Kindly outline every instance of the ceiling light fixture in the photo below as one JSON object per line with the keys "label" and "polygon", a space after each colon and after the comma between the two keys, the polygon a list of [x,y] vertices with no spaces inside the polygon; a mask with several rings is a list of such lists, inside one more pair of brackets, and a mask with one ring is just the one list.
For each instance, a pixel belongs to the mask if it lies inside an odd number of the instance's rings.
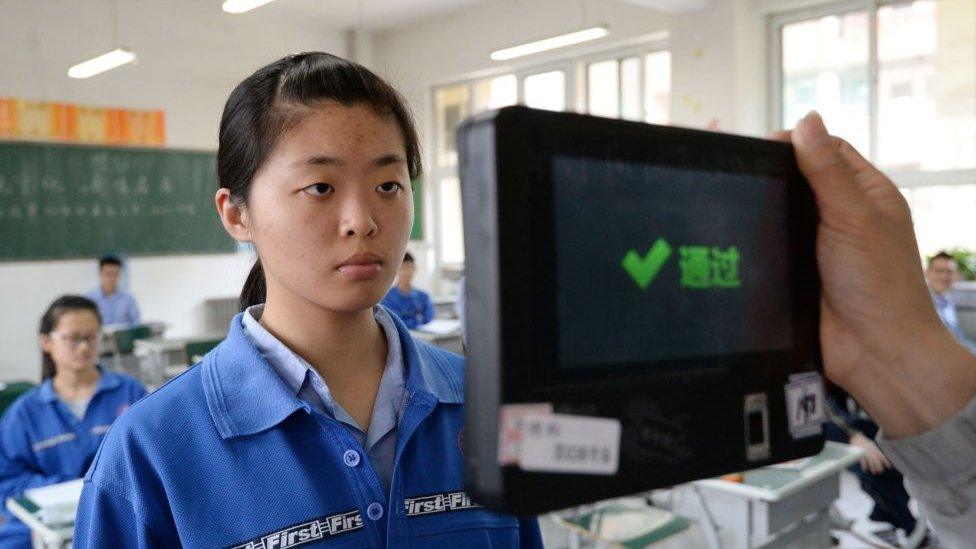
{"label": "ceiling light fixture", "polygon": [[223,11],[230,13],[237,14],[246,12],[271,2],[272,0],[225,0],[222,5]]}
{"label": "ceiling light fixture", "polygon": [[609,28],[604,24],[582,30],[498,50],[491,53],[490,58],[496,61],[508,60],[568,46],[599,39],[609,35]]}
{"label": "ceiling light fixture", "polygon": [[113,0],[111,5],[113,12],[112,43],[116,49],[69,67],[67,74],[70,78],[84,79],[136,61],[136,54],[131,49],[119,47],[119,16],[116,2]]}

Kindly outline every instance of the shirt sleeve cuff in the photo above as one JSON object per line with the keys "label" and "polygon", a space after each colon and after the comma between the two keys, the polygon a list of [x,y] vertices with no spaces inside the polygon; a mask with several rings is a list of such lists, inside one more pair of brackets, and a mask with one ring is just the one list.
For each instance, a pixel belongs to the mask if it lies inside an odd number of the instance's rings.
{"label": "shirt sleeve cuff", "polygon": [[937,428],[915,436],[893,439],[888,439],[882,431],[878,434],[877,443],[896,469],[903,473],[908,491],[928,506],[927,512],[946,517],[958,517],[969,511],[972,504],[972,492],[976,481],[976,403],[976,397],[962,410]]}
{"label": "shirt sleeve cuff", "polygon": [[886,455],[899,470],[907,476],[921,481],[941,483],[961,477],[971,478],[976,472],[976,401],[975,397],[964,409],[935,429],[913,436],[896,439],[889,439],[883,431],[878,434],[877,442]]}

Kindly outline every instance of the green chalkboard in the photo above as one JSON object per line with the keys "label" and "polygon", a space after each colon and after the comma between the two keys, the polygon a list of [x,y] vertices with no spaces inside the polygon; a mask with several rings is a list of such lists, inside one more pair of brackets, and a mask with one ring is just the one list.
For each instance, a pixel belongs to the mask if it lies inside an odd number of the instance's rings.
{"label": "green chalkboard", "polygon": [[423,191],[423,184],[421,178],[416,178],[411,181],[414,203],[414,219],[410,239],[413,240],[423,240],[423,214],[424,210]]}
{"label": "green chalkboard", "polygon": [[0,146],[0,261],[98,256],[107,253],[134,255],[228,252],[235,250],[234,242],[223,230],[213,204],[216,188],[215,153],[161,149],[138,149],[40,143],[2,142]]}

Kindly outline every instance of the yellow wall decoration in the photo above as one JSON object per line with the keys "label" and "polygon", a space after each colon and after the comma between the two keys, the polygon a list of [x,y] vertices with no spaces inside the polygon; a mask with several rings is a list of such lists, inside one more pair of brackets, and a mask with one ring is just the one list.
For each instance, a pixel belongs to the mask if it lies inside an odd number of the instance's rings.
{"label": "yellow wall decoration", "polygon": [[0,97],[0,139],[17,140],[73,142],[104,145],[160,147],[165,146],[165,116],[162,110],[151,111],[118,109],[87,106],[53,102],[42,102]]}

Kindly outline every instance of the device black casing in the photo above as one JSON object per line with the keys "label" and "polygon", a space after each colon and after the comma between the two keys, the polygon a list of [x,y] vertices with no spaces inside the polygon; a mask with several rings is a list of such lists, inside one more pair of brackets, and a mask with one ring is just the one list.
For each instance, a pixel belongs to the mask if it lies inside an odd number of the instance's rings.
{"label": "device black casing", "polygon": [[[820,288],[815,258],[816,208],[810,189],[798,169],[789,143],[514,106],[476,116],[463,124],[457,132],[464,223],[467,355],[465,454],[468,492],[481,504],[517,514],[534,514],[816,454],[823,446],[822,435],[793,440],[787,426],[784,387],[790,375],[821,370],[818,333]],[[794,341],[790,351],[708,357],[605,369],[560,369],[555,366],[555,298],[551,273],[555,266],[552,160],[554,154],[782,178],[788,186],[789,273]],[[499,409],[503,404],[552,402],[556,413],[619,418],[622,425],[619,472],[612,476],[526,472],[513,465],[498,464]],[[757,460],[747,460],[743,398],[761,392],[768,398],[769,457]]]}

